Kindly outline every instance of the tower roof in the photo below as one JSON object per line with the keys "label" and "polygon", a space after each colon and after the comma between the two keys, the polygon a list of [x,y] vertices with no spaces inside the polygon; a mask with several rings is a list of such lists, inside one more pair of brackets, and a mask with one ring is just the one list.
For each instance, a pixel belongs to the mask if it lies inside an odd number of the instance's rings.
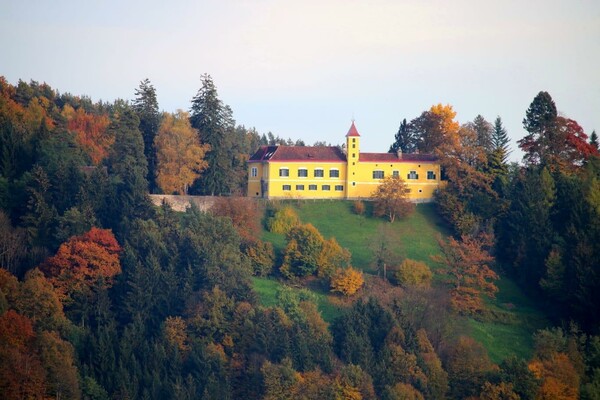
{"label": "tower roof", "polygon": [[360,135],[356,127],[355,126],[354,121],[352,121],[352,124],[346,136],[347,137],[360,137]]}

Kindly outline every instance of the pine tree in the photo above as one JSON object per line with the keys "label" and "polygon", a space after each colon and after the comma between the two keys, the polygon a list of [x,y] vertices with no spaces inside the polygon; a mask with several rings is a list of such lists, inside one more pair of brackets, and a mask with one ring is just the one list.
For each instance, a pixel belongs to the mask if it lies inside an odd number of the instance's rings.
{"label": "pine tree", "polygon": [[494,123],[494,128],[492,132],[492,147],[494,151],[498,151],[498,153],[502,155],[502,163],[506,163],[508,155],[510,154],[509,145],[509,138],[505,129],[502,123],[501,117],[498,115]]}
{"label": "pine tree", "polygon": [[589,144],[590,143],[597,151],[599,148],[599,146],[598,135],[597,135],[595,130],[591,132]]}
{"label": "pine tree", "polygon": [[150,193],[156,192],[156,150],[154,146],[154,139],[158,131],[160,122],[160,116],[155,88],[153,86],[147,78],[140,82],[139,88],[135,90],[136,97],[133,102],[133,108],[137,115],[140,121],[139,128],[142,134],[144,143],[144,154],[146,158],[148,171],[147,177]]}
{"label": "pine tree", "polygon": [[528,164],[547,164],[549,155],[548,151],[553,145],[552,141],[556,135],[556,119],[558,115],[556,105],[548,92],[539,92],[530,105],[526,112],[526,116],[523,121],[524,129],[530,133],[518,142],[521,149],[525,152],[524,159]]}
{"label": "pine tree", "polygon": [[230,182],[233,158],[229,152],[233,145],[232,134],[234,123],[231,109],[218,98],[217,90],[210,75],[205,74],[201,76],[202,86],[192,101],[190,121],[192,127],[199,131],[201,142],[210,145],[211,149],[204,157],[208,164],[208,168],[191,190],[203,194],[225,194],[230,192]]}
{"label": "pine tree", "polygon": [[409,124],[408,124],[406,119],[403,119],[395,136],[395,142],[390,146],[389,153],[397,153],[399,150],[403,153],[414,153],[417,144],[415,135]]}

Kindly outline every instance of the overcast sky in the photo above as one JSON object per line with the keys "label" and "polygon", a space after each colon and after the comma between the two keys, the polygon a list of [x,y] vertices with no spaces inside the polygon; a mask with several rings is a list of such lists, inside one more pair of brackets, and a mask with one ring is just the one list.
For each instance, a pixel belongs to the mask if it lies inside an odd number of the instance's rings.
{"label": "overcast sky", "polygon": [[522,119],[536,93],[548,90],[562,114],[579,122],[588,134],[595,129],[600,132],[600,1],[509,1],[406,1],[294,0],[142,1],[0,0],[0,74],[15,85],[19,79],[46,82],[61,92],[90,96],[94,100],[132,99],[141,79],[149,78],[156,89],[161,110],[188,109],[204,72],[212,75],[222,100],[232,107],[237,124],[312,143],[318,139],[341,144],[354,116],[365,151],[387,151],[402,118],[412,119],[435,103],[452,104],[462,124],[480,114],[490,121],[500,114],[514,143],[523,136]]}

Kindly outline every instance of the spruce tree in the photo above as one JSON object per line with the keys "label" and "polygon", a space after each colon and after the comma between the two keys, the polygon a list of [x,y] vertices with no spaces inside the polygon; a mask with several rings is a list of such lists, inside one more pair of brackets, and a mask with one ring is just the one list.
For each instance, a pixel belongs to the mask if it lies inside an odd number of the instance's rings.
{"label": "spruce tree", "polygon": [[413,131],[408,123],[406,119],[403,119],[395,136],[395,142],[390,146],[389,153],[396,153],[399,149],[403,153],[413,153],[416,149],[416,139]]}
{"label": "spruce tree", "polygon": [[599,146],[598,135],[597,135],[595,130],[591,132],[589,144],[590,143],[597,151],[599,148]]}
{"label": "spruce tree", "polygon": [[159,128],[161,118],[159,111],[156,93],[155,89],[147,78],[140,82],[139,88],[135,90],[136,97],[133,102],[133,108],[139,119],[139,129],[142,133],[144,145],[144,152],[147,162],[147,177],[150,193],[156,192],[157,187],[156,182],[156,168],[157,164],[156,155],[156,151],[154,145],[154,140]]}
{"label": "spruce tree", "polygon": [[529,134],[518,142],[521,149],[525,152],[524,161],[530,164],[548,164],[549,150],[556,147],[553,142],[556,138],[556,120],[558,115],[556,105],[548,92],[539,92],[530,105],[526,112],[526,116],[523,121],[524,128]]}
{"label": "spruce tree", "polygon": [[201,76],[202,86],[192,100],[190,122],[193,128],[198,130],[201,142],[211,146],[205,157],[208,167],[201,177],[194,185],[190,191],[205,195],[228,194],[231,190],[232,167],[233,159],[230,150],[234,144],[233,136],[234,124],[231,108],[223,103],[218,97],[216,88],[210,75],[206,74]]}

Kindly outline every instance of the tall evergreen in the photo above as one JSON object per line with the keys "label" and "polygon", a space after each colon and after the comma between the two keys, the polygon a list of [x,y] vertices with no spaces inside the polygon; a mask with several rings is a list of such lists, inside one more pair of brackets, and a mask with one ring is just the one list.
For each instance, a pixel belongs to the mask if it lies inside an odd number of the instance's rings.
{"label": "tall evergreen", "polygon": [[595,130],[591,132],[589,144],[590,143],[597,151],[599,148],[599,146],[598,135],[597,135]]}
{"label": "tall evergreen", "polygon": [[230,176],[233,160],[229,150],[233,144],[232,135],[234,124],[231,109],[218,98],[217,90],[210,75],[204,74],[201,78],[202,86],[192,100],[190,122],[193,128],[198,130],[202,143],[210,144],[211,148],[204,158],[208,163],[208,168],[194,185],[191,191],[203,194],[226,194],[230,192]]}
{"label": "tall evergreen", "polygon": [[548,164],[549,152],[554,146],[553,140],[556,135],[556,119],[558,115],[556,105],[548,92],[539,92],[530,105],[526,112],[526,116],[523,121],[524,128],[529,134],[519,141],[519,145],[525,153],[523,160],[530,164]]}
{"label": "tall evergreen", "polygon": [[508,167],[507,162],[510,151],[508,144],[509,144],[509,139],[506,130],[499,115],[495,120],[491,134],[491,150],[488,154],[488,169],[494,176],[505,175],[508,173]]}
{"label": "tall evergreen", "polygon": [[157,165],[156,152],[154,145],[154,140],[159,128],[160,122],[160,116],[155,88],[153,86],[147,78],[140,82],[140,86],[135,91],[135,98],[133,102],[133,107],[140,121],[139,128],[143,136],[144,148],[144,152],[147,162],[147,177],[150,193],[155,192],[157,188],[156,181],[156,169]]}
{"label": "tall evergreen", "polygon": [[413,131],[408,123],[406,119],[403,119],[395,136],[395,142],[390,146],[389,153],[395,153],[399,150],[403,153],[413,153],[416,149],[416,138]]}

